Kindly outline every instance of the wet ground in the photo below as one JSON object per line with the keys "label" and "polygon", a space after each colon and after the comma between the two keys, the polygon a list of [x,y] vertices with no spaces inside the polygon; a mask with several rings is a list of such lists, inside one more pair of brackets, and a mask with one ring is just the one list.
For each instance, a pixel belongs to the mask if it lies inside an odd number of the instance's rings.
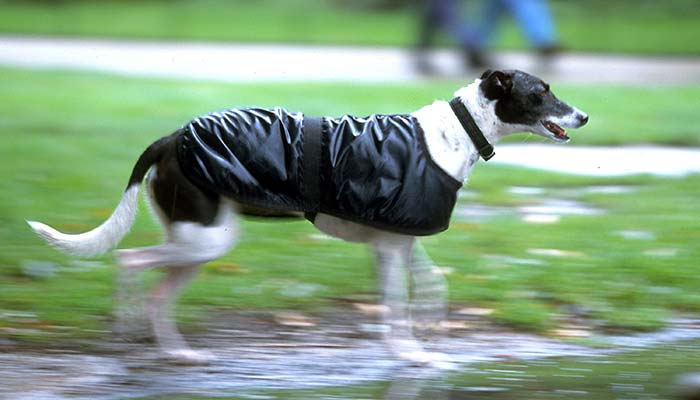
{"label": "wet ground", "polygon": [[[497,398],[523,398],[516,394],[524,390],[533,395],[527,398],[662,398],[677,375],[692,371],[700,357],[700,322],[692,320],[677,320],[665,331],[648,334],[588,337],[587,343],[597,343],[594,348],[565,340],[512,332],[493,326],[479,318],[477,312],[451,314],[449,327],[424,337],[427,349],[448,353],[455,361],[455,369],[447,370],[414,366],[392,358],[377,336],[382,327],[364,313],[343,310],[315,316],[276,315],[261,313],[241,313],[222,315],[206,323],[207,329],[189,334],[192,346],[215,353],[217,360],[206,366],[186,366],[169,363],[159,358],[151,343],[130,342],[107,335],[101,339],[83,343],[81,348],[22,348],[8,341],[0,343],[0,399],[64,399],[170,398],[226,397],[239,399],[361,399],[374,398],[397,399],[481,399],[498,393]],[[597,397],[599,393],[617,393],[614,397]]]}
{"label": "wet ground", "polygon": [[[615,335],[601,333],[585,321],[550,332],[550,337],[515,332],[488,322],[489,309],[468,307],[453,309],[447,322],[422,333],[426,349],[447,354],[455,361],[453,369],[445,370],[415,366],[393,358],[379,338],[384,327],[377,322],[380,309],[369,300],[366,305],[355,299],[345,299],[352,307],[342,307],[316,315],[303,315],[296,312],[259,312],[215,313],[187,335],[193,347],[206,350],[218,357],[212,364],[200,366],[177,365],[161,359],[150,341],[105,332],[101,338],[39,347],[33,347],[0,338],[0,399],[30,398],[35,399],[197,398],[220,397],[240,399],[500,399],[543,398],[642,399],[673,398],[678,386],[673,382],[685,373],[700,372],[700,320],[673,320],[667,329],[656,333]],[[474,204],[456,209],[456,217],[469,221],[483,221],[506,215],[516,216],[532,223],[553,223],[564,215],[603,215],[606,211],[574,198],[585,193],[626,193],[635,191],[635,187],[607,185],[570,188],[509,187],[505,190],[514,195],[537,198],[549,193],[543,201],[529,201],[527,206],[505,208]],[[525,265],[540,262],[536,259],[488,255],[498,261]],[[528,254],[565,257],[577,255],[554,249],[529,249]],[[652,233],[644,231],[619,231],[618,235],[635,240],[650,240]],[[32,274],[47,273],[45,267],[32,265]],[[31,315],[13,314],[12,318],[31,318]]]}

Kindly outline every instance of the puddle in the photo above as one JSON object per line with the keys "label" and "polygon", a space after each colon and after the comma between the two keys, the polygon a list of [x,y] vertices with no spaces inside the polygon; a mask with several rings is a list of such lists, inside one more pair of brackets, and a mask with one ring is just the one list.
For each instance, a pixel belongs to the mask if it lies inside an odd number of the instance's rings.
{"label": "puddle", "polygon": [[[700,338],[698,321],[675,321],[672,328],[657,333],[626,336],[595,337],[605,347],[591,348],[569,342],[491,328],[452,331],[447,335],[431,338],[425,342],[427,349],[448,353],[461,368],[444,376],[442,371],[411,366],[391,357],[376,333],[364,333],[357,327],[374,321],[357,313],[346,312],[318,318],[313,326],[298,327],[275,324],[270,317],[245,313],[228,316],[191,338],[193,346],[206,349],[219,357],[212,365],[188,367],[172,365],[160,360],[150,344],[113,341],[88,343],[92,351],[70,350],[21,351],[7,348],[0,356],[0,398],[73,399],[109,399],[151,396],[226,396],[230,398],[349,399],[381,398],[386,399],[479,399],[495,392],[506,395],[498,398],[521,398],[516,390],[545,387],[543,398],[572,396],[572,389],[589,393],[598,386],[572,385],[575,375],[595,377],[595,370],[604,367],[626,375],[616,376],[600,375],[611,382],[604,384],[607,392],[632,393],[640,384],[649,392],[636,374],[645,372],[621,361],[630,350],[659,351],[667,347],[674,353],[678,348],[674,343]],[[668,355],[663,356],[675,366],[699,359],[697,346],[684,347],[684,358]],[[549,382],[554,378],[567,382],[563,384]],[[693,372],[689,365],[684,372]]]}
{"label": "puddle", "polygon": [[616,231],[615,234],[623,238],[628,240],[632,240],[651,241],[656,239],[656,235],[652,232],[647,231],[627,230],[620,231]]}
{"label": "puddle", "polygon": [[569,251],[557,249],[548,249],[535,248],[531,249],[528,249],[527,252],[534,255],[550,257],[580,257],[584,256],[584,253],[576,251]]}
{"label": "puddle", "polygon": [[474,223],[479,223],[502,217],[509,217],[517,215],[517,210],[507,207],[490,206],[488,205],[476,203],[471,203],[469,204],[458,204],[455,209],[452,215],[461,220]]}
{"label": "puddle", "polygon": [[522,266],[539,266],[548,265],[545,261],[538,259],[522,258],[510,256],[502,255],[484,255],[483,258],[496,263],[497,264],[524,265]]}
{"label": "puddle", "polygon": [[546,188],[534,186],[512,186],[505,189],[506,193],[528,199],[529,204],[517,207],[493,206],[474,202],[475,194],[467,195],[471,191],[467,190],[460,191],[459,199],[465,202],[459,202],[454,212],[455,217],[467,222],[482,223],[498,218],[509,217],[517,217],[528,223],[537,224],[549,224],[558,223],[563,216],[596,216],[605,214],[605,210],[571,198],[592,194],[615,195],[629,193],[637,189],[633,186],[611,185],[594,185],[581,187],[561,188]]}
{"label": "puddle", "polygon": [[506,189],[506,192],[511,194],[523,196],[540,196],[548,194],[555,196],[560,196],[573,197],[588,194],[603,194],[608,195],[625,194],[630,193],[636,189],[632,186],[614,185],[593,185],[589,186],[551,189],[533,186],[512,186]]}
{"label": "puddle", "polygon": [[543,201],[539,204],[527,206],[518,207],[518,211],[522,214],[529,215],[533,214],[542,215],[557,215],[561,216],[566,215],[576,215],[591,216],[603,214],[603,210],[590,206],[578,201],[561,199],[548,199]]}
{"label": "puddle", "polygon": [[655,257],[674,257],[679,254],[679,250],[674,248],[660,248],[656,249],[650,249],[643,252],[643,254],[648,256]]}
{"label": "puddle", "polygon": [[507,189],[507,192],[511,194],[520,195],[532,196],[541,195],[545,193],[546,189],[538,187],[528,187],[512,186]]}
{"label": "puddle", "polygon": [[590,186],[582,188],[576,192],[587,194],[607,194],[611,195],[616,194],[626,194],[634,191],[634,188],[629,186],[611,185],[597,185],[595,186]]}
{"label": "puddle", "polygon": [[509,217],[520,217],[524,222],[537,223],[554,223],[558,222],[562,216],[595,216],[605,214],[604,210],[591,206],[579,201],[572,200],[551,198],[530,205],[515,207],[507,207],[493,206],[476,203],[462,204],[458,204],[453,214],[456,217],[467,222],[478,223],[485,222],[496,218]]}

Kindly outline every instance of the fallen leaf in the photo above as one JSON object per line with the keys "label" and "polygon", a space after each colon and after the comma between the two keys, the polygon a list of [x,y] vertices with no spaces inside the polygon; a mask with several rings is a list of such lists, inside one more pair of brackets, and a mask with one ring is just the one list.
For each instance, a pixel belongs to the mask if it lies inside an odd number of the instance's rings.
{"label": "fallen leaf", "polygon": [[353,307],[357,310],[364,314],[369,315],[382,315],[388,313],[389,310],[387,306],[379,304],[354,303],[353,303]]}
{"label": "fallen leaf", "polygon": [[475,307],[466,307],[457,311],[457,314],[463,315],[478,316],[486,316],[491,315],[494,311],[494,309]]}
{"label": "fallen leaf", "polygon": [[295,313],[281,313],[275,315],[275,321],[279,324],[284,326],[297,327],[312,327],[316,325],[311,319],[303,315]]}

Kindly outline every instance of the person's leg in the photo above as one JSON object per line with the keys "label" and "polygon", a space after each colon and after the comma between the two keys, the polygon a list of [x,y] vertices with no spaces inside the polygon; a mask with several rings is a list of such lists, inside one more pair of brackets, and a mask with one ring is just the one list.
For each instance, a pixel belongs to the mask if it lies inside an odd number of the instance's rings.
{"label": "person's leg", "polygon": [[475,25],[477,28],[475,31],[475,47],[481,49],[486,48],[490,43],[498,26],[499,22],[504,10],[505,5],[503,0],[483,0],[479,2],[480,11],[478,21]]}
{"label": "person's leg", "polygon": [[419,5],[419,15],[418,34],[415,52],[415,67],[420,74],[431,75],[435,73],[434,68],[430,60],[431,56],[430,52],[433,46],[435,37],[439,30],[443,28],[442,13],[443,0],[423,0]]}
{"label": "person's leg", "polygon": [[419,16],[418,37],[417,48],[422,51],[429,50],[432,46],[435,35],[439,26],[439,14],[437,8],[436,1],[432,0],[423,0],[419,6]]}
{"label": "person's leg", "polygon": [[478,38],[474,29],[469,20],[465,18],[464,10],[456,0],[435,0],[436,3],[440,3],[440,19],[442,24],[449,35],[464,49],[471,49],[478,45]]}
{"label": "person's leg", "polygon": [[546,0],[502,0],[507,4],[513,16],[521,27],[526,37],[535,48],[541,49],[555,46],[557,42],[551,14],[549,6]]}
{"label": "person's leg", "polygon": [[[487,67],[487,63],[484,54],[486,39],[464,14],[464,10],[457,0],[425,0],[423,5],[416,63],[417,68],[424,73],[430,73],[434,72],[427,58],[427,52],[432,45],[435,34],[440,30],[448,34],[460,47],[464,55],[465,64],[470,67],[475,68]],[[493,0],[499,4],[499,0]]]}
{"label": "person's leg", "polygon": [[487,46],[487,38],[480,31],[476,24],[473,23],[474,18],[470,18],[465,14],[465,10],[454,0],[449,1],[443,0],[446,4],[442,11],[442,16],[445,27],[449,33],[459,45],[463,52],[464,61],[467,66],[473,68],[485,68],[489,64],[485,55],[485,51]]}

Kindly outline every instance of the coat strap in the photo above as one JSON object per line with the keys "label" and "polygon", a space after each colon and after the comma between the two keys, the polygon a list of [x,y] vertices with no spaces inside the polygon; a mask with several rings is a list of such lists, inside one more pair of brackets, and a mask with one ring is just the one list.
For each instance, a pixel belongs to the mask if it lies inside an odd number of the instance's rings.
{"label": "coat strap", "polygon": [[323,118],[311,117],[304,116],[303,125],[303,157],[302,161],[303,169],[303,186],[304,208],[306,218],[313,222],[320,207],[320,189],[322,141],[322,132]]}

